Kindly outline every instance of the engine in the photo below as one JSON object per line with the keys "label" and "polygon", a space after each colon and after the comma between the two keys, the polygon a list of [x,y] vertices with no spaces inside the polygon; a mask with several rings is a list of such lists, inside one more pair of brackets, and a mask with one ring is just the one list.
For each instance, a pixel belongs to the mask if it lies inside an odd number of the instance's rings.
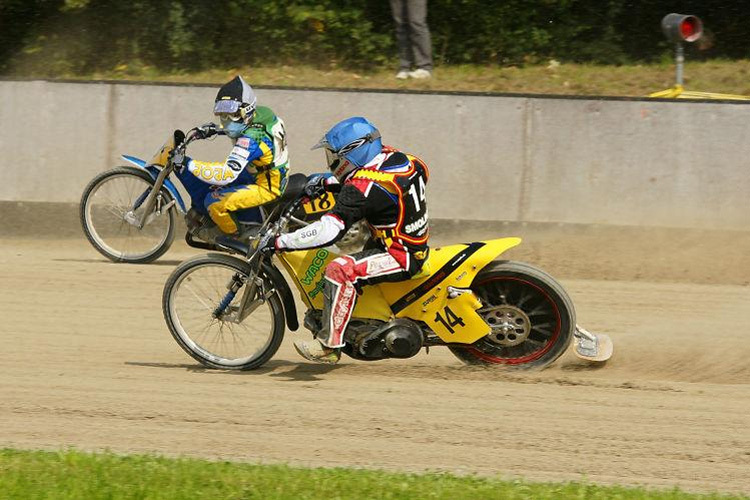
{"label": "engine", "polygon": [[360,359],[367,359],[372,360],[390,358],[408,358],[417,355],[423,346],[424,337],[420,328],[411,321],[403,319],[394,319],[382,325],[378,328],[356,336],[352,343],[352,355]]}
{"label": "engine", "polygon": [[[396,319],[386,322],[380,320],[353,318],[348,325],[345,334],[346,345],[343,349],[345,353],[354,358],[362,360],[377,360],[389,358],[408,358],[417,355],[424,344],[424,336],[420,328],[414,322],[404,319]],[[308,310],[305,316],[304,326],[312,332],[318,332],[322,327],[320,310]]]}

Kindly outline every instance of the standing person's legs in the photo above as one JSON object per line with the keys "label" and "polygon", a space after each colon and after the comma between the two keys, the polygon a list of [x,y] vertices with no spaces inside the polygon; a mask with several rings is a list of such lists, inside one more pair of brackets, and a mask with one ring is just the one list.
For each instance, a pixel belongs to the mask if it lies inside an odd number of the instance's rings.
{"label": "standing person's legs", "polygon": [[427,0],[410,0],[405,2],[407,13],[409,36],[414,59],[414,63],[417,69],[422,69],[428,71],[432,71],[433,67],[431,38],[427,22]]}
{"label": "standing person's legs", "polygon": [[399,71],[410,71],[413,60],[413,55],[409,37],[407,21],[407,5],[409,0],[390,0],[392,15],[395,25],[396,35],[398,47],[399,63]]}

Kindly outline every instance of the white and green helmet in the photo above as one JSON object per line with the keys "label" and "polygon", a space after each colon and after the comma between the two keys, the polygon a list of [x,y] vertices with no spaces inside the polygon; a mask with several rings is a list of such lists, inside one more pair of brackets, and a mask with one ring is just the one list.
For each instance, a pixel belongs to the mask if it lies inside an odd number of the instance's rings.
{"label": "white and green helmet", "polygon": [[252,87],[243,80],[241,76],[237,76],[221,87],[218,92],[215,100],[214,113],[220,119],[222,127],[230,137],[236,137],[240,135],[242,131],[240,127],[244,128],[249,125],[255,112],[257,99]]}

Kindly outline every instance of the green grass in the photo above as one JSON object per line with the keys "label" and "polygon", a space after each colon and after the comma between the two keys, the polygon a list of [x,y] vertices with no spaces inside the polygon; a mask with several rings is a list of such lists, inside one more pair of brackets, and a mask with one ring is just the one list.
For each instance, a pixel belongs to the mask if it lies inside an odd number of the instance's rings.
{"label": "green grass", "polygon": [[136,455],[90,454],[75,451],[55,452],[32,452],[0,449],[0,499],[37,500],[153,499],[180,500],[212,499],[217,500],[261,499],[265,500],[348,499],[430,499],[470,500],[485,499],[584,500],[588,499],[627,500],[643,499],[666,500],[730,499],[749,498],[736,496],[690,494],[677,490],[651,490],[575,482],[565,483],[534,483],[474,477],[459,477],[447,474],[400,474],[369,470],[335,469],[307,469],[276,465],[257,465]]}
{"label": "green grass", "polygon": [[[220,84],[237,74],[244,75],[251,84],[258,85],[352,88],[407,89],[438,91],[469,91],[587,95],[642,96],[671,87],[675,79],[674,66],[670,60],[661,64],[618,66],[549,63],[542,65],[519,67],[475,66],[439,66],[434,73],[434,78],[424,81],[409,80],[403,81],[395,80],[393,70],[380,68],[367,72],[348,71],[340,68],[322,69],[306,66],[282,66],[225,68],[195,73],[166,73],[154,67],[138,65],[121,65],[108,71],[79,75],[51,72],[45,67],[19,67],[8,76],[49,78],[96,79],[179,82]],[[750,95],[750,60],[729,61],[715,60],[707,62],[688,62],[685,67],[685,88],[698,91]]]}

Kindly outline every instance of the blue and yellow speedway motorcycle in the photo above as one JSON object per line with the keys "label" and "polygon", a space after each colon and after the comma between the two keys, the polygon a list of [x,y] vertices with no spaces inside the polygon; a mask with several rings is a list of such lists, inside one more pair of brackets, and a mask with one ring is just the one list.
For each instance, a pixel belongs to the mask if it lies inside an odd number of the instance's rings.
{"label": "blue and yellow speedway motorcycle", "polygon": [[[510,368],[542,368],[554,362],[573,342],[577,356],[592,362],[605,362],[612,354],[612,341],[605,335],[596,335],[576,326],[574,305],[563,287],[546,272],[524,263],[501,259],[503,253],[521,242],[520,238],[511,237],[431,249],[423,272],[409,280],[364,287],[346,331],[344,353],[360,361],[415,357],[423,348],[446,347],[465,364],[503,365]],[[286,191],[262,224],[257,239],[246,244],[223,236],[216,243],[228,252],[199,255],[180,264],[170,275],[163,290],[162,309],[169,331],[184,351],[206,367],[233,370],[258,369],[273,357],[280,345],[287,327],[294,332],[299,328],[296,303],[289,282],[293,284],[306,308],[303,325],[314,334],[321,329],[324,269],[337,255],[335,247],[282,253],[275,256],[290,278],[285,278],[271,257],[254,249],[286,230],[310,193],[305,191],[307,180],[303,174],[291,174]]]}
{"label": "blue and yellow speedway motorcycle", "polygon": [[[184,157],[188,144],[203,137],[201,126],[184,133],[176,130],[149,162],[127,154],[121,156],[131,166],[120,166],[103,172],[94,177],[84,189],[79,207],[79,217],[85,236],[97,251],[114,262],[137,263],[149,263],[163,255],[174,241],[178,214],[185,215],[188,228],[185,237],[187,244],[193,247],[211,250],[222,250],[214,245],[194,238],[191,230],[210,219],[202,203],[211,186],[185,169],[176,169],[174,159]],[[326,193],[299,208],[292,219],[293,224],[304,225],[319,217],[334,206],[336,198],[330,193]],[[246,234],[260,226],[266,214],[266,206],[241,211],[236,214],[242,233]],[[358,225],[350,235],[338,246],[349,252],[360,247],[366,237],[364,227]],[[178,186],[182,187],[190,197],[191,207],[186,206]],[[286,146],[282,134],[276,139],[279,150],[285,153]],[[199,174],[209,177],[215,174],[207,168]],[[224,134],[220,129],[218,135]]]}

